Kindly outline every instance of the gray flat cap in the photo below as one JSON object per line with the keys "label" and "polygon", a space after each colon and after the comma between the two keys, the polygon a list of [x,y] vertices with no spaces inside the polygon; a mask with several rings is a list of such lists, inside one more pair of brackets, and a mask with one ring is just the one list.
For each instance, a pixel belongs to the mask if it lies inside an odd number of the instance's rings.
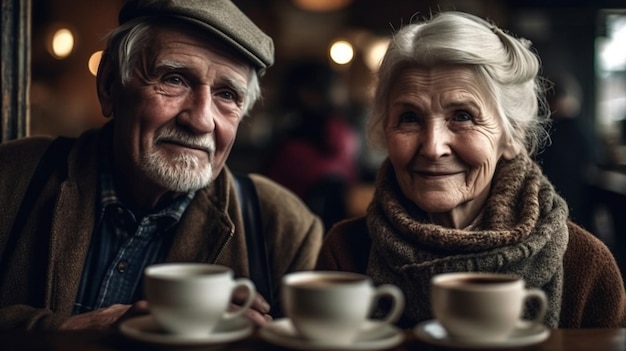
{"label": "gray flat cap", "polygon": [[185,19],[206,29],[232,46],[255,65],[258,71],[263,71],[274,63],[274,48],[272,39],[262,31],[230,0],[128,0],[118,15],[120,24],[135,18],[145,16],[171,16]]}

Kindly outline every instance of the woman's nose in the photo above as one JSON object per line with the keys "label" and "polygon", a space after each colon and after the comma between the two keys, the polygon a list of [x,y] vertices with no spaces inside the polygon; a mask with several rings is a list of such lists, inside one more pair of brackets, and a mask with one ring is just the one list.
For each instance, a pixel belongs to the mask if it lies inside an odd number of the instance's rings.
{"label": "woman's nose", "polygon": [[449,145],[451,136],[449,130],[440,124],[436,123],[427,124],[419,136],[420,140],[419,147],[419,154],[423,157],[434,160],[450,154],[451,150]]}

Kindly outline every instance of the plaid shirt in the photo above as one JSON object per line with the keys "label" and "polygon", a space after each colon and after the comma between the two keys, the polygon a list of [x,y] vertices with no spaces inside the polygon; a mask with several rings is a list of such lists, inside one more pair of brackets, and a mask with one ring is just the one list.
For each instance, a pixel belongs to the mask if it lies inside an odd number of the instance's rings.
{"label": "plaid shirt", "polygon": [[100,203],[98,221],[93,234],[85,263],[73,313],[77,314],[91,311],[114,304],[130,304],[142,298],[143,271],[148,265],[164,261],[172,240],[176,225],[194,196],[194,192],[184,194],[169,203],[141,216],[133,212],[119,200],[113,184],[110,157],[109,153],[101,151],[102,169],[100,176]]}

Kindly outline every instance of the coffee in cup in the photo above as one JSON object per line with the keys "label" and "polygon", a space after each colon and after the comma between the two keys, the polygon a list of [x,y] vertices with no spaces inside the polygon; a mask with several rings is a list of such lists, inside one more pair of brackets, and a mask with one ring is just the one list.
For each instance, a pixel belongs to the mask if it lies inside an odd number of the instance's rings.
{"label": "coffee in cup", "polygon": [[350,272],[328,271],[304,271],[289,274],[284,277],[282,283],[282,300],[283,310],[300,336],[315,344],[340,345],[348,345],[355,340],[361,328],[383,297],[388,298],[391,306],[389,311],[380,321],[384,323],[393,323],[398,320],[404,310],[404,296],[400,289],[393,285],[387,285],[375,286],[370,278],[364,275]]}
{"label": "coffee in cup", "polygon": [[[144,279],[145,295],[148,302],[150,311],[157,323],[165,330],[169,332],[191,338],[206,337],[211,333],[220,321],[241,316],[251,306],[256,292],[254,284],[247,278],[234,279],[234,273],[230,268],[219,265],[200,263],[167,263],[153,265],[146,268],[144,272]],[[247,300],[236,310],[229,313],[228,308],[231,302],[233,291],[241,288],[247,289]]]}
{"label": "coffee in cup", "polygon": [[[437,275],[431,279],[431,303],[434,316],[452,338],[468,342],[474,341],[487,342],[494,342],[506,340],[515,329],[536,327],[542,325],[547,310],[547,299],[545,293],[539,289],[525,289],[525,282],[522,278],[510,275],[495,273],[460,272]],[[526,303],[530,298],[537,301],[537,313],[532,320],[521,320]]]}

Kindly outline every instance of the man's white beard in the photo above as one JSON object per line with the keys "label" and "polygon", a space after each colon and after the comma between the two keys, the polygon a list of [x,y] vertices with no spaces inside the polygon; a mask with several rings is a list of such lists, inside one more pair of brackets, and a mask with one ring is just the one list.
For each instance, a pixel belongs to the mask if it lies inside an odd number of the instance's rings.
{"label": "man's white beard", "polygon": [[144,172],[150,176],[152,180],[164,187],[176,192],[185,192],[198,190],[210,184],[213,174],[212,166],[210,162],[202,163],[196,155],[186,154],[181,154],[170,160],[164,158],[156,149],[142,157],[141,166]]}
{"label": "man's white beard", "polygon": [[[166,188],[176,192],[185,192],[198,190],[209,185],[212,180],[213,174],[213,166],[215,151],[215,145],[212,137],[208,135],[202,136],[191,135],[178,129],[164,129],[156,136],[151,149],[146,153],[142,155],[140,167],[155,182]],[[192,146],[196,148],[205,150],[207,154],[207,162],[203,162],[198,156],[192,153],[181,153],[173,157],[169,157],[160,152],[159,144],[165,141],[174,141],[181,144]]]}

